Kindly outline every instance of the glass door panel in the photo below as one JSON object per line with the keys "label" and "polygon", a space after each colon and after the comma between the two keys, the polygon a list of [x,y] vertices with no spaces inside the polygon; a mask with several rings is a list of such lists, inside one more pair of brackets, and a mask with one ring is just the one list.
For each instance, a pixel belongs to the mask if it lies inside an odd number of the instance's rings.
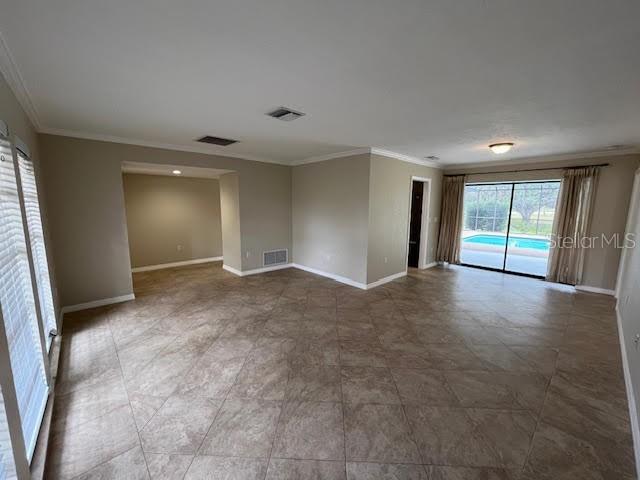
{"label": "glass door panel", "polygon": [[513,272],[539,276],[546,275],[552,229],[560,185],[560,182],[533,182],[529,183],[518,183],[514,185],[513,199],[510,218],[510,226],[508,236],[505,270]]}
{"label": "glass door panel", "polygon": [[506,240],[511,197],[513,185],[508,184],[465,185],[464,202],[464,218],[461,248],[461,263],[470,265],[502,270],[504,268]]}

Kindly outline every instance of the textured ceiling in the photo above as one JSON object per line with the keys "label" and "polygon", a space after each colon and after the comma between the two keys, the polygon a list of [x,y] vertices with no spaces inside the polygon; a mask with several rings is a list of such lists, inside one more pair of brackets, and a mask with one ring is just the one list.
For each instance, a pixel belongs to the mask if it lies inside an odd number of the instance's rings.
{"label": "textured ceiling", "polygon": [[[0,30],[31,98],[41,130],[129,139],[287,163],[363,147],[375,147],[419,158],[436,154],[444,165],[595,151],[613,144],[640,145],[640,3],[636,0],[454,0],[239,0],[221,1],[199,0],[1,0]],[[281,105],[305,112],[307,116],[287,124],[263,115]],[[194,139],[206,134],[235,138],[241,142],[225,148],[195,144]],[[496,157],[485,146],[496,141],[515,141],[516,147],[505,157]]]}

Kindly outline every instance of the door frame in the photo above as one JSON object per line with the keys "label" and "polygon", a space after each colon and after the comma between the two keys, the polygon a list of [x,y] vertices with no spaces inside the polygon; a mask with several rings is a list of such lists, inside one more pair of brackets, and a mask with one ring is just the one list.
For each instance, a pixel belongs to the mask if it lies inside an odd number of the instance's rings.
{"label": "door frame", "polygon": [[431,193],[432,179],[424,177],[416,176],[411,175],[409,183],[409,200],[407,218],[407,222],[405,260],[405,270],[409,270],[408,261],[410,235],[411,209],[413,198],[413,181],[424,182],[424,188],[427,190],[426,195],[423,189],[422,211],[421,218],[421,229],[418,264],[418,269],[424,269],[428,268],[426,261],[428,249],[428,233],[429,235]]}
{"label": "door frame", "polygon": [[[638,168],[635,173],[631,196],[629,206],[629,208],[625,230],[625,235],[634,227],[634,223],[638,215],[637,211],[639,207],[640,199],[640,168]],[[614,297],[619,301],[620,290],[622,286],[622,282],[626,272],[626,265],[627,247],[623,248],[621,253],[616,281]]]}

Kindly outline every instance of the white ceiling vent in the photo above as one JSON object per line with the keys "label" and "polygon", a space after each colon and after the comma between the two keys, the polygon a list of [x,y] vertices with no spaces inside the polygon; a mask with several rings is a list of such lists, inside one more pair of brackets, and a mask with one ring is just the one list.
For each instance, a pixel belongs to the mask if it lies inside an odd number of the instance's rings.
{"label": "white ceiling vent", "polygon": [[305,113],[295,111],[285,107],[280,107],[266,114],[269,116],[275,118],[282,121],[292,121],[301,117],[305,115]]}
{"label": "white ceiling vent", "polygon": [[288,249],[282,249],[278,250],[263,252],[263,264],[265,267],[269,266],[285,264],[288,262]]}

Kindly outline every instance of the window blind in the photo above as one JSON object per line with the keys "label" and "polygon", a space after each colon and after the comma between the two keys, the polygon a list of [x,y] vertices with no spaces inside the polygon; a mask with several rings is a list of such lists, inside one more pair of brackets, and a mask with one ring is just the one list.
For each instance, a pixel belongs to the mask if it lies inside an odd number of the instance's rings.
{"label": "window blind", "polygon": [[46,248],[41,217],[36,180],[33,161],[25,154],[18,149],[18,161],[23,197],[35,274],[40,306],[46,341],[47,350],[49,350],[52,342],[51,332],[57,329],[55,313],[48,265]]}
{"label": "window blind", "polygon": [[0,386],[0,480],[7,480],[16,478],[15,465],[13,461],[13,454],[11,441],[4,403],[4,399],[2,390]]}
{"label": "window blind", "polygon": [[10,144],[6,138],[0,137],[0,300],[9,350],[9,355],[18,404],[23,435],[28,457],[32,457],[48,394],[48,390],[32,285],[23,224],[17,188],[15,171]]}

